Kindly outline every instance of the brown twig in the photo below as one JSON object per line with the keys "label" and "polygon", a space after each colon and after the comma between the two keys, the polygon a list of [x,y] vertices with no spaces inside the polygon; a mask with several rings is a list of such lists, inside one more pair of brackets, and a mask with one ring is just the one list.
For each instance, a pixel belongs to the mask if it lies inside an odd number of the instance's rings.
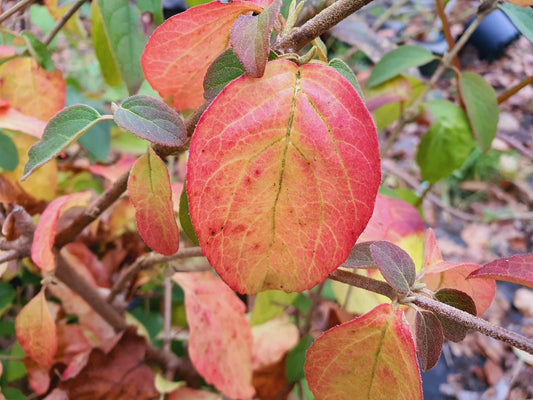
{"label": "brown twig", "polygon": [[[409,293],[416,298],[411,302],[420,307],[451,319],[468,328],[473,329],[487,336],[494,338],[531,354],[533,354],[533,341],[515,333],[498,326],[493,325],[482,319],[450,306],[417,293]],[[372,279],[367,277],[341,270],[337,270],[329,275],[329,278],[341,282],[387,296],[393,301],[396,297],[396,293],[392,287],[385,282]]]}
{"label": "brown twig", "polygon": [[372,0],[338,0],[330,6],[322,11],[299,28],[297,28],[287,35],[280,37],[272,49],[276,52],[280,54],[297,52],[314,39],[326,32],[341,21],[364,6],[372,2]]}
{"label": "brown twig", "polygon": [[311,330],[312,326],[313,318],[319,305],[322,298],[321,294],[325,284],[325,281],[324,281],[318,285],[316,291],[311,293],[311,306],[306,316],[305,321],[300,330],[300,337],[302,337],[309,334]]}
{"label": "brown twig", "polygon": [[[195,247],[191,248],[180,249],[175,255],[167,256],[155,253],[151,253],[139,258],[127,268],[114,285],[108,297],[107,301],[112,302],[115,298],[117,294],[121,292],[128,282],[137,274],[142,270],[149,268],[155,265],[167,263],[173,260],[196,257],[204,257],[200,247]],[[175,272],[181,272],[198,271],[204,269],[197,268],[191,269],[189,266],[182,269],[183,270],[174,268]]]}
{"label": "brown twig", "polygon": [[529,76],[514,86],[510,88],[501,94],[497,97],[498,104],[501,104],[525,87],[531,84],[533,84],[533,76]]}
{"label": "brown twig", "polygon": [[47,46],[49,45],[57,34],[72,16],[84,3],[89,0],[77,0],[70,9],[66,11],[56,23],[52,30],[47,34],[43,40],[43,43]]}
{"label": "brown twig", "polygon": [[20,11],[31,5],[35,0],[20,0],[20,1],[0,15],[0,24],[2,23],[10,17]]}

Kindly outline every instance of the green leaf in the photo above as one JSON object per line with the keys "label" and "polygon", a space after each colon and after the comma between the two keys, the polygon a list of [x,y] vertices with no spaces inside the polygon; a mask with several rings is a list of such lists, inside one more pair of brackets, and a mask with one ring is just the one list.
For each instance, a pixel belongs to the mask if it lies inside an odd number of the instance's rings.
{"label": "green leaf", "polygon": [[424,103],[432,115],[433,123],[429,130],[422,138],[419,144],[416,156],[416,161],[420,168],[422,179],[434,183],[447,176],[462,165],[467,158],[474,146],[474,141],[468,120],[466,115],[462,109],[449,101],[441,100],[435,100]]}
{"label": "green leaf", "polygon": [[[469,295],[462,291],[450,288],[444,288],[439,290],[435,294],[435,299],[441,302],[476,316],[477,314],[477,309],[473,300]],[[459,342],[463,340],[468,332],[468,328],[457,322],[441,315],[436,315],[441,323],[444,335],[447,339],[455,342]]]}
{"label": "green leaf", "polygon": [[214,99],[227,84],[245,73],[245,70],[238,58],[234,53],[232,49],[230,48],[220,55],[211,65],[208,69],[204,78],[203,86],[204,88],[204,96],[206,100]]}
{"label": "green leaf", "polygon": [[286,377],[289,382],[296,382],[304,378],[305,374],[304,372],[305,356],[308,348],[310,347],[314,340],[310,335],[306,335],[301,338],[299,342],[289,353],[287,357],[286,368]]}
{"label": "green leaf", "polygon": [[6,170],[11,171],[15,170],[17,166],[19,161],[17,148],[10,137],[6,135],[0,130],[0,168]]}
{"label": "green leaf", "polygon": [[461,74],[460,83],[462,95],[466,106],[466,112],[476,139],[480,147],[484,151],[490,149],[492,142],[496,135],[499,117],[499,111],[496,93],[490,84],[489,84],[478,74],[471,72],[466,72]]}
{"label": "green leaf", "polygon": [[5,397],[6,399],[13,400],[27,400],[27,397],[18,389],[10,387],[5,387],[7,388],[2,388],[2,393]]}
{"label": "green leaf", "polygon": [[185,183],[180,197],[179,210],[179,219],[181,227],[189,239],[197,246],[199,246],[198,238],[194,229],[190,218],[188,201],[186,189],[186,185]]}
{"label": "green leaf", "polygon": [[83,146],[93,157],[100,161],[105,161],[109,154],[111,138],[111,126],[113,125],[111,121],[103,121],[90,128],[79,140],[79,144]]}
{"label": "green leaf", "polygon": [[112,1],[98,0],[92,2],[92,8],[91,13],[93,46],[105,80],[110,86],[117,86],[122,80],[126,85],[130,94],[136,93],[144,78],[140,62],[141,55],[146,41],[143,35],[140,19],[140,10],[128,0],[116,0]]}
{"label": "green leaf", "polygon": [[10,284],[5,282],[0,282],[0,318],[8,308],[11,307],[12,303],[16,297],[16,292]]}
{"label": "green leaf", "polygon": [[283,312],[285,308],[291,305],[298,295],[296,292],[288,293],[277,290],[266,290],[268,291],[261,292],[256,296],[253,309],[250,320],[251,326],[259,325],[272,319]]}
{"label": "green leaf", "polygon": [[434,55],[428,50],[423,47],[416,45],[408,45],[406,46],[402,46],[386,54],[375,66],[366,84],[366,88],[370,88],[386,81],[398,75],[408,68],[420,66],[426,64],[434,59]]}
{"label": "green leaf", "polygon": [[511,20],[517,29],[529,40],[533,43],[533,9],[529,7],[520,7],[507,2],[500,4],[499,6],[507,15]]}
{"label": "green leaf", "polygon": [[28,50],[31,55],[44,70],[48,72],[55,70],[55,65],[52,59],[49,51],[46,45],[40,41],[31,33],[27,31],[23,31],[21,35],[25,42]]}
{"label": "green leaf", "polygon": [[137,4],[141,13],[150,12],[153,16],[155,25],[159,25],[163,23],[163,19],[162,2],[161,0],[137,0]]}
{"label": "green leaf", "polygon": [[355,89],[363,101],[364,97],[362,90],[356,77],[352,70],[341,58],[335,58],[329,61],[329,66],[333,68],[349,81]]}
{"label": "green leaf", "polygon": [[144,95],[138,95],[127,98],[115,111],[114,116],[115,121],[120,128],[127,130],[136,136],[151,142],[167,146],[181,146],[187,139],[187,135],[186,128],[180,113],[169,107],[163,102],[152,97]]}
{"label": "green leaf", "polygon": [[91,107],[81,104],[68,107],[64,109],[51,119],[45,129],[42,139],[30,148],[28,155],[29,159],[25,166],[23,180],[27,178],[35,168],[39,167],[47,162],[59,154],[67,147],[75,141],[99,121],[101,117],[99,113]]}

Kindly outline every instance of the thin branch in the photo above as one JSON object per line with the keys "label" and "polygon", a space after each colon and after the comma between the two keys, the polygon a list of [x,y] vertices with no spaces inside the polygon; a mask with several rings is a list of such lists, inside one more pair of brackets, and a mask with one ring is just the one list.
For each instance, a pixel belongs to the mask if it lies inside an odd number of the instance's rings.
{"label": "thin branch", "polygon": [[61,17],[56,23],[52,30],[47,34],[43,40],[43,43],[47,46],[49,45],[57,34],[72,16],[87,0],[77,0],[67,12],[61,16]]}
{"label": "thin branch", "polygon": [[519,83],[512,87],[507,90],[498,96],[497,100],[499,105],[500,104],[501,104],[507,100],[519,91],[525,87],[531,84],[533,84],[533,76],[529,76]]}
{"label": "thin branch", "polygon": [[409,0],[397,0],[388,8],[387,8],[383,14],[379,16],[374,23],[371,28],[374,32],[378,31],[382,26],[385,23],[395,14],[397,10],[406,4]]}
{"label": "thin branch", "polygon": [[[449,49],[453,49],[455,45],[455,41],[451,33],[450,25],[447,17],[445,11],[443,0],[436,0],[436,7],[437,13],[441,21],[442,25],[442,29]],[[457,54],[453,57],[453,63],[457,69],[455,72],[457,80],[459,79],[460,63]]]}
{"label": "thin branch", "polygon": [[171,322],[172,300],[172,281],[170,277],[164,277],[164,290],[163,313],[164,328],[163,333],[163,341],[162,350],[165,352],[171,352]]}
{"label": "thin branch", "polygon": [[11,250],[0,254],[0,264],[13,260],[20,258],[20,254],[18,251],[14,250]]}
{"label": "thin branch", "polygon": [[[166,256],[156,253],[150,253],[142,257],[140,257],[132,264],[127,268],[114,285],[108,297],[107,301],[112,302],[115,298],[117,294],[121,292],[128,282],[137,274],[142,270],[147,269],[155,265],[162,264],[175,260],[180,259],[196,257],[204,257],[200,247],[195,247],[193,248],[187,248],[181,249],[175,254],[170,256]],[[184,272],[200,271],[204,269],[192,269],[188,267],[183,269]],[[175,272],[179,272],[176,268]]]}
{"label": "thin branch", "polygon": [[501,133],[497,133],[497,137],[522,154],[530,159],[533,159],[533,150],[530,149],[526,147],[523,143],[511,136]]}
{"label": "thin branch", "polygon": [[[416,293],[409,293],[415,297],[413,304],[442,316],[449,318],[468,328],[473,329],[487,336],[494,338],[531,354],[533,354],[533,341],[515,333],[498,326],[493,325],[486,321],[480,318],[445,304]],[[367,277],[341,270],[336,270],[328,276],[331,279],[378,293],[386,296],[392,299],[396,299],[396,294],[393,288],[385,282],[372,279]]]}
{"label": "thin branch", "polygon": [[319,284],[315,292],[311,292],[311,306],[306,316],[305,321],[300,331],[300,337],[304,336],[310,333],[312,326],[313,318],[315,314],[317,309],[319,306],[322,299],[321,295],[325,284],[325,280]]}
{"label": "thin branch", "polygon": [[291,53],[297,52],[314,39],[326,32],[341,21],[364,6],[372,2],[372,0],[338,0],[330,6],[322,11],[299,28],[297,28],[288,35],[280,37],[278,41],[273,47],[274,51],[281,54],[290,52]]}
{"label": "thin branch", "polygon": [[14,5],[14,6],[7,10],[2,14],[0,16],[0,24],[19,11],[20,11],[31,5],[35,0],[20,0],[19,2]]}
{"label": "thin branch", "polygon": [[126,189],[130,171],[127,171],[116,180],[106,191],[87,207],[87,209],[68,226],[58,233],[55,238],[55,243],[56,247],[60,248],[66,244],[74,240],[81,231],[92,222],[98,218],[98,216],[115,202],[122,194]]}

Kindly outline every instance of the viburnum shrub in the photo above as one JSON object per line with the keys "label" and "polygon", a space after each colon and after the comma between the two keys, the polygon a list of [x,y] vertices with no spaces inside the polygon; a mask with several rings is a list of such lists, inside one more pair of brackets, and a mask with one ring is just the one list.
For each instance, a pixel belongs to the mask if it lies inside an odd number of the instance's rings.
{"label": "viburnum shrub", "polygon": [[[427,83],[404,74],[405,70],[436,59],[427,49],[405,45],[385,55],[374,68],[362,92],[350,67],[338,58],[330,59],[321,35],[371,0],[339,0],[296,28],[304,3],[291,2],[282,16],[282,0],[212,2],[195,6],[156,27],[146,44],[144,30],[150,29],[141,14],[161,23],[161,3],[93,0],[90,12],[92,41],[104,81],[111,86],[121,85],[130,96],[113,104],[109,115],[86,103],[65,107],[65,81],[46,49],[60,28],[79,33],[75,12],[84,0],[62,9],[57,2],[44,1],[57,26],[41,42],[29,32],[10,33],[1,48],[0,85],[1,168],[0,191],[2,232],[0,273],[7,283],[33,273],[29,300],[16,315],[15,328],[31,390],[45,398],[149,399],[167,395],[169,399],[216,399],[221,395],[204,387],[210,385],[229,399],[286,398],[296,384],[300,395],[322,399],[422,399],[420,368],[427,371],[438,362],[444,339],[460,342],[471,328],[533,353],[532,341],[480,319],[495,295],[495,280],[507,280],[533,287],[532,254],[514,256],[484,265],[444,261],[431,228],[426,231],[416,208],[404,201],[377,194],[382,180],[376,127],[397,124],[380,151],[386,153],[404,126],[423,114],[430,126],[420,141],[415,157],[423,180],[433,184],[460,167],[474,149],[489,150],[498,124],[498,97],[482,76],[455,68],[458,102],[425,99],[431,87],[455,61],[457,53],[486,15],[500,6],[531,39],[532,9],[489,1],[482,3],[472,24],[456,44],[445,28],[451,49]],[[150,144],[138,158],[124,156],[104,164],[90,163],[70,147],[76,140],[95,158],[102,158],[87,135],[110,122]],[[123,309],[135,306],[135,294],[149,292],[157,282],[164,286],[164,333],[158,337]],[[321,336],[312,331],[314,313],[326,288],[342,307],[361,316],[328,328]],[[171,333],[171,324],[188,328],[186,337]],[[161,98],[146,95],[145,79]],[[11,304],[15,291],[3,281],[8,300]],[[442,1],[435,1],[439,16],[446,22]],[[179,285],[178,300],[173,298],[172,281]],[[191,260],[204,254],[209,264]],[[518,85],[504,94],[508,97],[519,90]],[[97,196],[99,181],[107,185]]]}

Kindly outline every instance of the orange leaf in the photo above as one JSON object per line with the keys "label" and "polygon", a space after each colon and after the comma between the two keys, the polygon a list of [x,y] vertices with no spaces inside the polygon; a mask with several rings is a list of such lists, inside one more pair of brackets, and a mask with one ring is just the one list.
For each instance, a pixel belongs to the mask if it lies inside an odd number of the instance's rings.
{"label": "orange leaf", "polygon": [[31,300],[27,303],[16,317],[15,326],[17,339],[24,350],[27,356],[43,366],[51,366],[54,356],[57,350],[57,343],[56,326],[46,302],[43,289]]}
{"label": "orange leaf", "polygon": [[39,66],[33,58],[19,58],[4,63],[0,68],[0,97],[5,99],[16,109],[26,115],[34,117],[43,121],[47,121],[63,108],[65,104],[66,92],[65,82],[61,73],[57,68],[51,72],[47,72]]}
{"label": "orange leaf", "polygon": [[421,380],[413,340],[410,329],[401,310],[393,311],[391,304],[382,304],[360,317],[331,329],[316,340],[307,352],[305,370],[309,388],[317,398],[322,400],[381,399],[393,400],[400,399],[411,400],[422,399]]}
{"label": "orange leaf", "polygon": [[22,132],[40,139],[43,135],[46,123],[36,118],[25,115],[18,111],[8,105],[7,107],[2,107],[0,110],[0,128],[2,128]]}
{"label": "orange leaf", "polygon": [[507,0],[508,2],[518,6],[525,7],[529,6],[533,6],[533,0]]}
{"label": "orange leaf", "polygon": [[479,279],[466,279],[469,275],[481,268],[480,265],[468,263],[456,263],[443,261],[432,230],[430,228],[426,235],[424,253],[424,263],[425,273],[424,282],[430,290],[435,291],[440,288],[452,288],[464,292],[474,300],[476,307],[478,316],[482,315],[490,305],[495,295],[495,283],[493,280]]}
{"label": "orange leaf", "polygon": [[31,258],[37,266],[45,271],[52,271],[55,267],[55,256],[52,250],[54,242],[57,224],[60,216],[62,212],[69,208],[86,205],[91,195],[89,191],[85,191],[60,197],[51,202],[46,208],[42,214],[35,230],[34,239],[31,252]]}
{"label": "orange leaf", "polygon": [[250,12],[260,13],[263,9],[252,2],[236,0],[226,4],[216,1],[194,7],[170,18],[157,28],[146,45],[141,61],[145,77],[152,86],[163,97],[174,96],[174,105],[178,110],[198,108],[203,102],[203,82],[204,76],[209,66],[228,46],[231,27],[239,15]]}
{"label": "orange leaf", "polygon": [[191,219],[203,251],[224,281],[235,290],[250,294],[269,289],[281,289],[285,291],[303,291],[320,282],[346,259],[357,238],[370,218],[380,178],[379,154],[374,124],[363,103],[349,82],[334,70],[326,66],[310,64],[299,67],[290,61],[277,60],[267,64],[264,77],[257,79],[245,75],[231,82],[216,98],[200,119],[191,142],[187,181]]}
{"label": "orange leaf", "polygon": [[201,273],[175,273],[172,278],[182,287],[185,293],[185,305],[190,334],[188,349],[191,360],[195,367],[208,383],[212,384],[230,398],[251,398],[254,394],[254,389],[251,384],[252,376],[252,335],[251,328],[245,317],[245,306],[239,298],[219,279],[209,272]]}
{"label": "orange leaf", "polygon": [[173,209],[172,196],[169,174],[165,164],[155,153],[150,146],[148,153],[137,160],[132,169],[128,181],[128,193],[136,212],[135,216],[139,233],[147,245],[154,250],[165,255],[171,255],[178,251],[179,243],[179,231]]}

